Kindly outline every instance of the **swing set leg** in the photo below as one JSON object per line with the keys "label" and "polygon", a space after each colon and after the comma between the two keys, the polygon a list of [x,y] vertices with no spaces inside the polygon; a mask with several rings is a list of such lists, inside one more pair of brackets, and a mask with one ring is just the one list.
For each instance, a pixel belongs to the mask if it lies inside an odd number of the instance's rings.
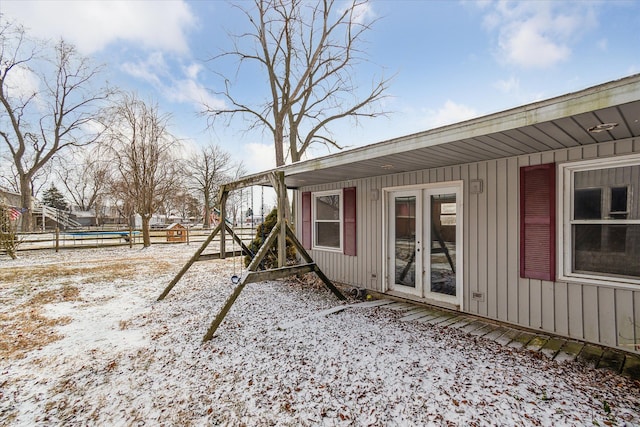
{"label": "swing set leg", "polygon": [[[215,332],[222,322],[230,309],[248,282],[250,274],[247,274],[236,287],[231,295],[229,296],[224,305],[211,324],[204,337],[203,342],[211,340]],[[257,265],[259,265],[266,254],[268,247],[273,244],[279,232],[280,225],[276,224],[271,231],[269,235],[261,248],[253,259],[248,267],[249,272],[255,271]]]}
{"label": "swing set leg", "polygon": [[235,288],[232,294],[229,296],[224,305],[218,314],[212,322],[205,335],[203,338],[202,343],[210,340],[213,338],[214,334],[224,319],[232,306],[247,283],[247,278],[245,277]]}
{"label": "swing set leg", "polygon": [[222,226],[219,224],[210,234],[208,238],[205,240],[201,246],[191,258],[183,267],[165,289],[157,299],[157,301],[163,300],[169,293],[181,278],[187,271],[199,258],[202,253],[220,231]]}

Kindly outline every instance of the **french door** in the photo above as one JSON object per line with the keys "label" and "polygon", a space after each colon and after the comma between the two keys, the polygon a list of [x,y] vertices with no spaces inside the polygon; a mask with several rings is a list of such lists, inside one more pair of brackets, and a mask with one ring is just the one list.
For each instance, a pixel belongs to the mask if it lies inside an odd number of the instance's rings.
{"label": "french door", "polygon": [[387,190],[387,215],[386,280],[388,289],[426,299],[460,305],[462,301],[462,276],[460,271],[462,250],[462,183],[447,183],[446,185],[430,186],[393,190]]}

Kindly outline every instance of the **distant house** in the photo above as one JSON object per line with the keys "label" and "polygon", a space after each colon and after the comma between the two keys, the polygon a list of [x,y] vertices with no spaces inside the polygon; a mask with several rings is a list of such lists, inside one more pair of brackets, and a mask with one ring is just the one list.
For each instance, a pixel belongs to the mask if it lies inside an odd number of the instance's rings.
{"label": "distant house", "polygon": [[72,208],[72,210],[70,214],[71,218],[72,218],[80,224],[80,226],[86,227],[93,226],[97,225],[97,220],[96,215],[94,210],[85,211],[77,209]]}
{"label": "distant house", "polygon": [[0,188],[0,201],[5,202],[9,206],[16,207],[20,207],[22,204],[21,195],[18,193],[12,192],[8,190]]}
{"label": "distant house", "polygon": [[334,281],[386,294],[440,306],[528,328],[640,353],[640,74],[581,91],[455,124],[279,168],[284,174],[286,186],[296,190],[295,231],[320,268]]}
{"label": "distant house", "polygon": [[[0,204],[7,206],[11,208],[21,208],[22,204],[21,197],[19,193],[12,192],[4,189],[0,188]],[[21,224],[18,220],[16,224],[18,230],[22,229],[21,228]]]}
{"label": "distant house", "polygon": [[[150,219],[149,224],[151,228],[159,228],[161,229],[166,227],[165,222],[163,216],[158,214],[154,214]],[[129,223],[131,227],[135,229],[142,229],[142,218],[139,214],[135,214],[131,216]]]}

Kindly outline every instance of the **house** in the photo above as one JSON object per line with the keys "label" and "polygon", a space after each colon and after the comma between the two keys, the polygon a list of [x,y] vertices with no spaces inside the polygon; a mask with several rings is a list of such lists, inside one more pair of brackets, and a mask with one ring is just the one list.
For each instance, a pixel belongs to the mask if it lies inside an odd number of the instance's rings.
{"label": "house", "polygon": [[22,199],[20,194],[18,193],[7,190],[0,187],[0,203],[3,203],[9,206],[20,207],[22,203]]}
{"label": "house", "polygon": [[[531,329],[640,353],[640,74],[573,93],[455,124],[278,168],[287,187],[295,190],[295,233],[319,267],[331,280],[385,294],[443,307]],[[243,178],[245,183],[266,184],[265,174]]]}

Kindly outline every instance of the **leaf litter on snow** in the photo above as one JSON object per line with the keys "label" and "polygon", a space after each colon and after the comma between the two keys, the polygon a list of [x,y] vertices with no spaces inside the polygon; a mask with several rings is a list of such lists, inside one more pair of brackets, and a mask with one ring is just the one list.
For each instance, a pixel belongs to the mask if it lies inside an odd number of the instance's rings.
{"label": "leaf litter on snow", "polygon": [[[329,315],[313,315],[340,304],[328,290],[310,281],[274,281],[247,285],[211,342],[200,342],[211,321],[234,287],[229,279],[237,267],[233,259],[195,263],[164,301],[154,300],[196,249],[189,246],[154,246],[144,251],[126,248],[26,253],[18,260],[0,264],[3,329],[25,327],[6,315],[31,302],[41,317],[67,320],[40,325],[55,338],[27,348],[21,355],[4,353],[0,362],[0,424],[23,426],[80,424],[247,425],[512,425],[640,425],[640,389],[637,383],[607,371],[593,370],[571,362],[559,364],[530,352],[508,348],[455,330],[416,322],[399,322],[400,313],[383,307],[351,308]],[[30,271],[24,280],[2,280],[13,267]],[[60,297],[64,285],[77,288],[74,298]],[[43,292],[50,292],[38,300],[31,297]]]}

